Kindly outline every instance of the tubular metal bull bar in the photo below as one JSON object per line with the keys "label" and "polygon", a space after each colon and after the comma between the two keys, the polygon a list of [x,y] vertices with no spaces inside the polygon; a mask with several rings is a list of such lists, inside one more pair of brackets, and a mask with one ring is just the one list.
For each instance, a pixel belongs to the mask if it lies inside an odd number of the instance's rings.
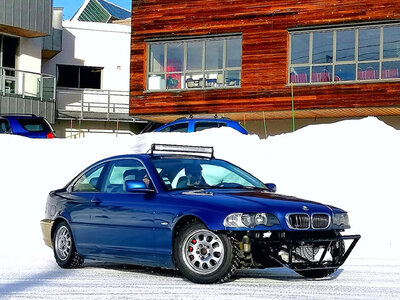
{"label": "tubular metal bull bar", "polygon": [[[276,250],[269,254],[270,258],[287,267],[297,271],[315,270],[322,269],[335,269],[341,266],[346,260],[361,237],[360,235],[350,235],[346,236],[339,236],[331,238],[303,239],[299,239],[293,238],[283,243],[280,241],[268,241],[268,246]],[[308,260],[308,259],[296,253],[295,254],[295,249],[300,246],[309,245],[314,245],[316,244],[325,249],[317,262]],[[353,240],[348,248],[344,252],[341,256],[340,254],[335,261],[324,263],[324,260],[329,249],[333,243],[346,240]],[[289,256],[288,261],[283,260],[278,253],[282,250],[287,252]],[[297,263],[293,261],[297,259]]]}

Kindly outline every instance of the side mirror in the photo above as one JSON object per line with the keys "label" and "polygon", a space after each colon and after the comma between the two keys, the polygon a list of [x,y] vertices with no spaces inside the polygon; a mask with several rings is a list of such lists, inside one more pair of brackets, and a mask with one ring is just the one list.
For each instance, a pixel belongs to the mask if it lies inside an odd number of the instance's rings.
{"label": "side mirror", "polygon": [[148,188],[144,182],[142,181],[132,180],[129,180],[125,181],[125,191],[130,192],[153,192],[153,190]]}
{"label": "side mirror", "polygon": [[265,183],[265,187],[266,186],[268,191],[274,193],[275,193],[277,189],[276,184],[272,183]]}

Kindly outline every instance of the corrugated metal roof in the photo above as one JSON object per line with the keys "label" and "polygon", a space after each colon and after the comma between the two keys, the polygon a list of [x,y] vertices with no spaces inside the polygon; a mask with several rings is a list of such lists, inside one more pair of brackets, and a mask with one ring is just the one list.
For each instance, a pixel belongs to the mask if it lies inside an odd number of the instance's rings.
{"label": "corrugated metal roof", "polygon": [[121,19],[119,20],[125,19],[131,17],[131,12],[125,9],[119,7],[109,2],[102,0],[96,0],[100,3],[99,4],[103,6],[103,8],[107,10],[110,15],[116,19]]}

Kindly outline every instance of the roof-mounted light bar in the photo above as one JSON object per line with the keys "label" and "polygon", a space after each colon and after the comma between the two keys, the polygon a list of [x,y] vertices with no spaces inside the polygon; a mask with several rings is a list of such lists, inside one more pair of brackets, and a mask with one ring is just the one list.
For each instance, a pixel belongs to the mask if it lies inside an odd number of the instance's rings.
{"label": "roof-mounted light bar", "polygon": [[164,144],[152,144],[151,149],[151,155],[160,154],[188,155],[199,156],[209,158],[213,158],[214,156],[214,152],[213,147],[201,146],[178,145]]}

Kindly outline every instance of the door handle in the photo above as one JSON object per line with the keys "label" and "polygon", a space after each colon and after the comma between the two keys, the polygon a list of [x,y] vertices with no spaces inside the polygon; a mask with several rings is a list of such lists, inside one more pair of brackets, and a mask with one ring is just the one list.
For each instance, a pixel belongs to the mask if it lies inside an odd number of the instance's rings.
{"label": "door handle", "polygon": [[102,201],[101,200],[97,198],[93,198],[92,200],[91,198],[91,203],[96,204],[100,204]]}

